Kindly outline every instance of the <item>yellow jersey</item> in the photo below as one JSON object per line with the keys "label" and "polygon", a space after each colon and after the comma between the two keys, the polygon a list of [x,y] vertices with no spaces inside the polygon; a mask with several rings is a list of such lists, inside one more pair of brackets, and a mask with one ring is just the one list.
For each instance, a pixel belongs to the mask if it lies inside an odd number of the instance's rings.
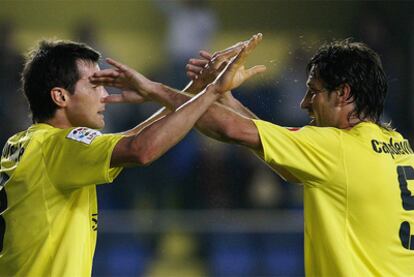
{"label": "yellow jersey", "polygon": [[116,143],[123,137],[119,135],[103,135],[98,131],[82,127],[66,129],[55,128],[46,124],[35,124],[25,131],[19,133],[9,139],[4,148],[1,156],[0,183],[0,276],[71,276],[90,276],[96,240],[98,210],[97,212],[96,185],[110,182],[120,173],[121,168],[110,168],[111,155]]}
{"label": "yellow jersey", "polygon": [[262,158],[283,177],[296,180],[304,185],[304,203],[305,271],[307,276],[414,276],[414,237],[410,230],[414,223],[414,153],[408,141],[395,131],[391,131],[369,122],[362,122],[348,130],[326,127],[316,127],[308,126],[298,129],[285,128],[263,121],[255,121],[263,148]]}

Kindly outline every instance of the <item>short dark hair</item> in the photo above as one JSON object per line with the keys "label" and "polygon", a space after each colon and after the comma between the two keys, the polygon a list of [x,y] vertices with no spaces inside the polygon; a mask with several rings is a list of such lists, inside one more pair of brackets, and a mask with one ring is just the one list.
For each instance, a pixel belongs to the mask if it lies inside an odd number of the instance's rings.
{"label": "short dark hair", "polygon": [[28,101],[32,116],[33,122],[41,122],[54,116],[57,106],[53,101],[49,93],[53,87],[60,87],[65,89],[71,93],[74,93],[75,86],[80,77],[78,70],[77,61],[82,60],[90,62],[98,62],[101,54],[85,44],[76,42],[59,40],[55,41],[44,40],[39,42],[37,46],[28,52],[21,79],[23,91]]}
{"label": "short dark hair", "polygon": [[351,87],[350,98],[355,104],[355,108],[351,115],[355,115],[361,120],[368,119],[380,124],[380,118],[383,112],[384,104],[387,91],[387,79],[383,69],[379,55],[365,44],[360,42],[354,42],[350,39],[340,41],[336,41],[322,45],[311,59],[308,64],[306,69],[308,74],[314,66],[316,75],[321,81],[325,89],[331,92],[346,83]]}

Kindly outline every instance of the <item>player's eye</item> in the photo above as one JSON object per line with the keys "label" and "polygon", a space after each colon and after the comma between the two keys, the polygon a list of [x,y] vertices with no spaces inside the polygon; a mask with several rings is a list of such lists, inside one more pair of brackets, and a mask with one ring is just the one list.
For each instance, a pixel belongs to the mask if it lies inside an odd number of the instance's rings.
{"label": "player's eye", "polygon": [[309,88],[308,88],[306,93],[308,97],[312,97],[317,93],[315,91]]}

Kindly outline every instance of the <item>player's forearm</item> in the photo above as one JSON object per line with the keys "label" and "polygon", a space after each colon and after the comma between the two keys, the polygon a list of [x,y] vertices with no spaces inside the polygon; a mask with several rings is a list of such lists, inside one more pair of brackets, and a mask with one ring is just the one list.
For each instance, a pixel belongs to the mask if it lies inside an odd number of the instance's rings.
{"label": "player's forearm", "polygon": [[134,137],[133,148],[139,155],[139,163],[144,165],[150,163],[155,160],[177,143],[190,131],[196,122],[210,106],[213,103],[218,99],[219,95],[212,85],[205,90],[194,97],[181,106],[174,112],[160,119],[144,129]]}
{"label": "player's forearm", "polygon": [[[249,117],[243,116],[237,113],[225,106],[216,102],[212,105],[198,121],[196,125],[197,129],[206,135],[220,141],[227,142],[234,142],[244,144],[240,140],[238,129],[238,127],[243,125],[238,124],[238,121],[248,120]],[[192,96],[164,85],[159,84],[156,90],[153,91],[151,97],[156,101],[167,106],[171,109],[175,109],[190,99]]]}
{"label": "player's forearm", "polygon": [[[240,102],[240,101],[233,97],[231,91],[227,91],[217,102],[221,104],[246,117],[249,118],[254,119],[258,119],[258,117],[249,109],[241,103]],[[195,81],[190,81],[188,84],[181,93],[185,93],[189,95],[193,94],[193,95],[201,91],[205,87],[200,87],[198,83],[198,86]]]}
{"label": "player's forearm", "polygon": [[233,96],[229,90],[228,92],[226,92],[224,96],[219,99],[219,103],[246,117],[249,118],[254,119],[258,119],[258,117],[250,110],[246,107],[239,101],[235,98]]}
{"label": "player's forearm", "polygon": [[[246,117],[253,119],[258,119],[258,117],[250,110],[237,100],[237,99],[232,96],[231,91],[227,91],[218,101],[219,103],[229,108]],[[193,95],[205,88],[203,87],[199,87],[194,81],[190,81],[183,91],[184,93],[193,94]]]}
{"label": "player's forearm", "polygon": [[225,106],[217,103],[214,103],[208,110],[197,122],[196,127],[199,131],[208,136],[212,138],[223,142],[227,142],[241,144],[245,144],[241,136],[243,127],[243,121],[251,120],[237,113]]}
{"label": "player's forearm", "polygon": [[177,90],[160,83],[157,83],[149,93],[149,97],[154,101],[164,106],[170,110],[174,111],[175,110],[181,106],[193,97],[193,95],[188,95],[181,93]]}
{"label": "player's forearm", "polygon": [[165,116],[170,113],[171,113],[171,110],[170,110],[165,107],[163,107],[156,112],[147,119],[132,129],[129,130],[121,133],[122,134],[128,136],[136,135],[137,134],[140,132],[145,128],[150,125],[154,122]]}
{"label": "player's forearm", "polygon": [[192,81],[191,80],[183,90],[183,92],[188,93],[194,95],[201,91],[201,90],[205,88],[205,86],[200,86],[195,83],[197,82]]}

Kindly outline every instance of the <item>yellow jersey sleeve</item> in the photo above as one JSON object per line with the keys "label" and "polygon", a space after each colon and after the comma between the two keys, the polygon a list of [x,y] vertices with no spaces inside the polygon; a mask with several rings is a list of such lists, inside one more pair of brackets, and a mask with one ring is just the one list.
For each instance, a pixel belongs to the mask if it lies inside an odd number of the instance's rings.
{"label": "yellow jersey sleeve", "polygon": [[83,127],[64,129],[55,133],[46,139],[43,144],[43,150],[44,160],[48,176],[52,182],[60,189],[72,189],[91,184],[97,184],[110,183],[120,172],[123,168],[110,168],[110,161],[114,147],[123,136],[122,135],[108,134],[103,135],[98,131]]}
{"label": "yellow jersey sleeve", "polygon": [[309,185],[317,185],[321,183],[325,183],[330,178],[336,174],[334,174],[338,169],[338,159],[342,152],[340,151],[341,139],[341,135],[333,128],[319,128],[308,126],[301,128],[286,128],[265,121],[257,120],[253,120],[258,130],[263,148],[263,159],[280,175],[285,179],[294,180]]}

